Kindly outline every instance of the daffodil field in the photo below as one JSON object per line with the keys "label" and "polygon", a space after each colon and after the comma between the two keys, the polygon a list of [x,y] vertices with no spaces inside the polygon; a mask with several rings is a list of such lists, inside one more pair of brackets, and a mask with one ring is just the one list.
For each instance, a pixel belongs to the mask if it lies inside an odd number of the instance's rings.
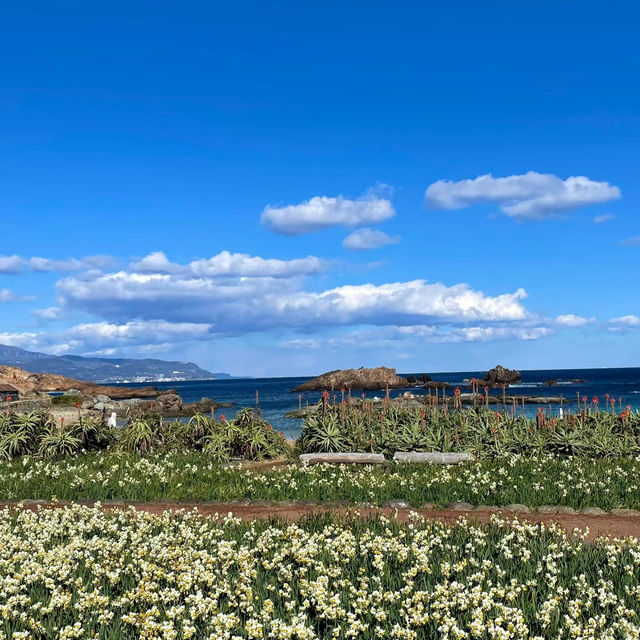
{"label": "daffodil field", "polygon": [[607,510],[614,508],[640,508],[640,458],[610,460],[543,456],[534,459],[515,455],[481,460],[461,466],[445,467],[434,465],[402,465],[391,463],[381,467],[354,467],[322,465],[307,467],[290,464],[265,470],[226,468],[211,460],[206,452],[176,452],[144,456],[119,452],[102,451],[54,460],[49,460],[25,456],[11,463],[0,463],[0,500],[32,499],[89,500],[136,500],[219,501],[242,500],[306,500],[320,503],[334,501],[381,503],[392,500],[404,500],[417,507],[425,503],[435,503],[443,506],[451,502],[465,501],[475,505],[502,505],[518,503],[530,506],[563,505],[576,508],[597,507]]}
{"label": "daffodil field", "polygon": [[405,525],[382,518],[376,520],[315,518],[288,525],[277,521],[245,523],[233,518],[205,518],[193,513],[151,515],[130,510],[111,513],[77,506],[63,509],[0,511],[0,637],[16,640],[27,638],[200,638],[223,639],[408,638],[640,638],[640,545],[639,541],[585,543],[581,537],[569,538],[553,526],[503,522],[495,517],[487,528],[462,521],[451,527],[417,518]]}
{"label": "daffodil field", "polygon": [[[558,526],[501,520],[494,514],[488,526],[462,520],[452,526],[411,514],[409,522],[360,516],[355,508],[403,502],[415,507],[463,502],[473,505],[621,509],[640,509],[640,413],[590,408],[556,421],[539,413],[537,420],[480,409],[457,411],[388,407],[379,412],[336,406],[308,419],[295,449],[251,410],[242,410],[230,421],[197,415],[189,422],[138,417],[115,431],[93,419],[59,427],[44,413],[0,416],[0,558],[0,640],[93,638],[114,639],[379,639],[617,639],[640,638],[640,540],[586,540],[586,535],[569,535]],[[224,503],[225,513],[238,501],[310,502],[351,508],[350,516],[314,515],[291,524],[279,520],[244,522],[230,515],[204,517],[195,511],[167,511],[157,516],[125,506],[130,502]],[[398,450],[473,451],[475,461],[456,466],[401,464],[390,461],[378,466],[303,466],[289,462],[301,451],[378,451],[388,454]],[[32,499],[56,502],[99,501],[92,507],[76,505],[43,507],[18,503]],[[120,509],[103,509],[100,501],[123,501]],[[256,462],[277,458],[277,463]]]}

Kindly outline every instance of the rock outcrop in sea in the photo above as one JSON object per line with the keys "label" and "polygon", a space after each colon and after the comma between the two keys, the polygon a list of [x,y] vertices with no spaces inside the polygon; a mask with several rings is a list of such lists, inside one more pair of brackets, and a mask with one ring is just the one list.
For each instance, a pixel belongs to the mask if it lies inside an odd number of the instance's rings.
{"label": "rock outcrop in sea", "polygon": [[484,378],[485,382],[495,385],[500,385],[504,384],[517,383],[521,382],[521,375],[520,371],[507,369],[500,365],[498,365],[487,372]]}
{"label": "rock outcrop in sea", "polygon": [[367,368],[340,370],[336,370],[325,373],[296,387],[293,391],[334,390],[376,390],[404,388],[408,386],[408,381],[404,378],[397,375],[395,368],[378,367],[376,368]]}

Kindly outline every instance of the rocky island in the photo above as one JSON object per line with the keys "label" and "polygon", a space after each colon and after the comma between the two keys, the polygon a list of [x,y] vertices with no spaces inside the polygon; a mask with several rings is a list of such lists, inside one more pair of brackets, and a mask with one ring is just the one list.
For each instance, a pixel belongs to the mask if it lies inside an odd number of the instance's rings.
{"label": "rocky island", "polygon": [[330,371],[297,386],[293,391],[298,392],[320,390],[359,390],[363,391],[404,388],[409,386],[407,379],[397,375],[395,368],[382,367],[339,370]]}

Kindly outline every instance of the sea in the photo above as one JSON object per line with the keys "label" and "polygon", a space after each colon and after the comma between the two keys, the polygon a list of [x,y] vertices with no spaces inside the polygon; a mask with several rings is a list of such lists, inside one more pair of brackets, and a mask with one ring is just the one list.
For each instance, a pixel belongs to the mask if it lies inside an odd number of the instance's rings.
{"label": "sea", "polygon": [[[282,377],[278,378],[242,378],[154,383],[159,389],[175,389],[182,397],[184,402],[195,402],[204,397],[212,398],[219,403],[236,403],[228,409],[220,408],[216,412],[230,418],[242,407],[259,407],[264,418],[270,422],[274,428],[291,438],[298,437],[302,426],[302,419],[284,417],[287,412],[318,402],[321,392],[295,393],[293,389],[311,377]],[[598,397],[601,410],[605,402],[605,394],[616,400],[616,410],[629,406],[634,410],[640,410],[640,368],[601,368],[597,369],[521,370],[521,383],[510,385],[506,391],[507,395],[548,396],[561,396],[566,399],[564,407],[576,407],[578,394],[589,398]],[[485,371],[466,371],[462,372],[424,372],[399,374],[404,376],[428,373],[434,381],[449,382],[454,388],[467,386],[471,378],[482,379]],[[429,393],[426,389],[408,387],[391,391],[392,397],[397,397],[408,391],[415,395]],[[383,397],[384,391],[366,392],[366,398]],[[529,415],[536,415],[537,405],[527,405],[526,410]],[[551,405],[551,411],[559,412],[559,405]],[[554,387],[545,383],[550,380],[558,381]],[[491,392],[502,394],[502,389]],[[340,399],[340,393],[336,391],[336,398]],[[148,386],[147,384],[126,386]],[[448,396],[454,392],[449,389]]]}

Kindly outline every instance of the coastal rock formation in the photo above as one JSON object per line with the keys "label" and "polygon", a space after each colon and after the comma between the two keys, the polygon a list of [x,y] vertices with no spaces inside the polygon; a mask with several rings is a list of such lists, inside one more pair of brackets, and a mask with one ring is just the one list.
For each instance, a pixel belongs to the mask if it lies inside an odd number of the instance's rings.
{"label": "coastal rock formation", "polygon": [[411,375],[407,376],[407,380],[409,384],[414,385],[418,385],[425,384],[432,381],[431,376],[427,374],[421,374],[417,376],[415,375]]}
{"label": "coastal rock formation", "polygon": [[72,390],[83,396],[91,396],[104,395],[114,399],[141,397],[153,398],[161,394],[166,394],[167,390],[159,390],[154,387],[134,388],[121,386],[104,386],[69,378],[56,374],[35,374],[16,367],[0,366],[0,384],[8,384],[18,389],[21,395],[29,395],[42,392],[57,391],[65,392]]}
{"label": "coastal rock formation", "polygon": [[395,369],[383,367],[365,368],[330,371],[319,376],[296,387],[293,391],[334,390],[346,389],[351,390],[377,390],[403,388],[408,386],[407,380],[397,375]]}
{"label": "coastal rock formation", "polygon": [[183,403],[182,399],[178,394],[174,393],[164,393],[156,398],[157,403],[159,411],[165,412],[173,412],[182,410]]}
{"label": "coastal rock formation", "polygon": [[446,389],[450,388],[451,384],[447,382],[430,380],[430,381],[424,383],[422,386],[429,389]]}
{"label": "coastal rock formation", "polygon": [[521,375],[520,371],[507,369],[499,365],[498,365],[486,373],[483,381],[493,384],[498,385],[514,383],[521,381]]}

